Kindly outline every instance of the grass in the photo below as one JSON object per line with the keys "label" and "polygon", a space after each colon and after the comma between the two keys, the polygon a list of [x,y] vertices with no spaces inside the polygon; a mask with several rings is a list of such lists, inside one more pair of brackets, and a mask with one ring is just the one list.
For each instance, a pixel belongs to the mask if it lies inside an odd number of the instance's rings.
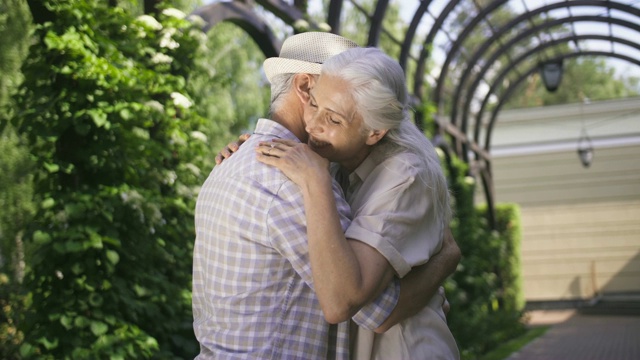
{"label": "grass", "polygon": [[495,349],[481,357],[481,360],[501,360],[505,359],[510,355],[519,350],[526,345],[532,341],[545,333],[551,326],[540,326],[528,329],[527,332],[520,336],[507,342]]}

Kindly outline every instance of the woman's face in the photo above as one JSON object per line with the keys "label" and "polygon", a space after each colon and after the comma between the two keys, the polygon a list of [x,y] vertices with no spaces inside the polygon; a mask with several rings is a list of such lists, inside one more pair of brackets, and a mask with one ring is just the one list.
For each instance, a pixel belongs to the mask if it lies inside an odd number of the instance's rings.
{"label": "woman's face", "polygon": [[364,131],[362,117],[356,112],[356,105],[350,92],[351,88],[345,80],[331,75],[321,75],[310,93],[310,101],[305,110],[305,118],[306,130],[309,134],[308,144],[315,152],[331,161],[339,163],[350,171],[354,170],[368,155],[370,151],[369,136],[370,131]]}

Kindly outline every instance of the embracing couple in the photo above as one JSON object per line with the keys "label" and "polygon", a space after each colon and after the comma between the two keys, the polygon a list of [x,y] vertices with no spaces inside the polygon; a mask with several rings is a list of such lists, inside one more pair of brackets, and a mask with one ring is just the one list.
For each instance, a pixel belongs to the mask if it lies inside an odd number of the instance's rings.
{"label": "embracing couple", "polygon": [[271,109],[269,119],[260,119],[251,135],[232,156],[214,168],[200,191],[195,213],[196,235],[193,271],[193,300],[194,330],[200,345],[200,359],[459,359],[458,350],[445,318],[447,303],[440,285],[455,269],[461,254],[448,228],[450,214],[449,191],[434,147],[410,120],[409,95],[400,64],[376,48],[361,48],[351,41],[330,33],[309,32],[292,36],[284,42],[279,57],[266,59],[263,70],[271,84]]}

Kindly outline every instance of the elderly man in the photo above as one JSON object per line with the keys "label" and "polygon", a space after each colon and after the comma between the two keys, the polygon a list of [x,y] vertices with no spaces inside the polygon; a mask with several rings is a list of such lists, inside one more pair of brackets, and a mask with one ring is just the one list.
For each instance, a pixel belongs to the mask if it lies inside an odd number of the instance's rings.
{"label": "elderly man", "polygon": [[[200,359],[248,358],[253,359],[303,358],[308,359],[332,358],[347,359],[349,355],[349,330],[347,322],[332,325],[327,322],[316,297],[308,252],[303,197],[298,187],[280,172],[257,161],[253,150],[258,143],[278,138],[306,142],[308,137],[303,120],[305,106],[309,101],[309,92],[325,59],[357,45],[346,39],[329,33],[304,33],[286,39],[279,58],[265,60],[265,72],[272,83],[271,119],[260,119],[251,138],[235,155],[213,170],[201,190],[196,207],[196,242],[194,250],[193,295],[194,329],[201,346]],[[453,245],[403,279],[402,286],[397,278],[372,302],[361,309],[353,318],[359,325],[369,329],[384,329],[413,314],[423,307],[445,277],[451,273],[459,258],[458,248]],[[350,224],[349,211],[338,184],[334,182],[333,187],[341,225],[345,231]]]}

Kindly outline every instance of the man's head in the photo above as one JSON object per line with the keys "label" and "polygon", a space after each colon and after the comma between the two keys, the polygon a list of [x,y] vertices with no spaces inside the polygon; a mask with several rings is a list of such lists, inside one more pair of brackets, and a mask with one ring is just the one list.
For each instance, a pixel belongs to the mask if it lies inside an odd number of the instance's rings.
{"label": "man's head", "polygon": [[[279,57],[267,58],[264,63],[265,74],[271,85],[271,113],[277,112],[282,104],[283,95],[296,88],[302,97],[311,85],[310,82],[319,74],[323,63],[331,57],[344,51],[358,46],[355,42],[331,33],[315,32],[306,32],[289,37],[285,40],[282,46]],[[293,80],[297,74],[305,75],[295,81]],[[307,90],[303,89],[306,85]]]}

